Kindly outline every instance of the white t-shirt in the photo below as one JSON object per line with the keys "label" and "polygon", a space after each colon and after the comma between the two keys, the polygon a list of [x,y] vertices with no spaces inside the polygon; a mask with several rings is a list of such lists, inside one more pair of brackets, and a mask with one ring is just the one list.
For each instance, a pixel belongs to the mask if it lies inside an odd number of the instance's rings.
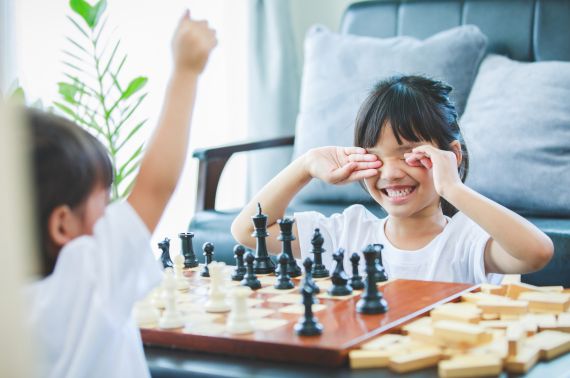
{"label": "white t-shirt", "polygon": [[140,334],[131,315],[134,303],[142,298],[161,281],[162,273],[159,265],[152,254],[149,231],[133,209],[126,201],[110,205],[101,219],[96,223],[93,235],[80,237],[67,244],[60,252],[52,275],[30,285],[27,289],[30,297],[29,310],[29,320],[41,353],[40,371],[42,377],[148,377],[149,373],[142,346]]}
{"label": "white t-shirt", "polygon": [[323,248],[327,250],[322,256],[324,265],[329,269],[333,268],[332,254],[340,248],[345,250],[344,266],[347,273],[351,271],[349,257],[354,251],[361,255],[361,270],[363,270],[362,250],[369,244],[383,243],[382,262],[389,278],[395,278],[438,281],[476,283],[490,282],[499,283],[503,275],[495,274],[485,274],[484,261],[484,252],[485,246],[490,237],[482,228],[466,216],[459,212],[449,219],[443,231],[421,249],[412,251],[399,249],[392,245],[386,237],[384,226],[387,218],[379,219],[362,205],[352,205],[344,210],[342,214],[337,214],[327,217],[317,212],[300,212],[294,214],[297,223],[302,260],[311,255],[312,246],[310,242],[315,228],[319,228],[324,240]]}

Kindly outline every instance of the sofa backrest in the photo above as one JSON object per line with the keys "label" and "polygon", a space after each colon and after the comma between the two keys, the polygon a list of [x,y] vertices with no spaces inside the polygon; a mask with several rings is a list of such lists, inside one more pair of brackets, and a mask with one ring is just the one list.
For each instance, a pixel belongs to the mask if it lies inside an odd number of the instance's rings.
{"label": "sofa backrest", "polygon": [[389,37],[405,35],[422,39],[449,28],[466,24],[476,24],[488,38],[488,52],[505,55],[515,60],[524,61],[559,60],[570,61],[570,0],[424,0],[410,1],[402,0],[392,1],[368,1],[351,4],[345,12],[340,28],[342,33],[379,37]]}

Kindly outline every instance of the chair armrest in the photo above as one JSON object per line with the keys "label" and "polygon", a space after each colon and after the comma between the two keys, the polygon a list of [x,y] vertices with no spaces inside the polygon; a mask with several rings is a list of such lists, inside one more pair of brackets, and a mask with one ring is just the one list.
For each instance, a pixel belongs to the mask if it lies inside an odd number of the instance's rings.
{"label": "chair armrest", "polygon": [[199,160],[198,175],[198,183],[195,211],[214,210],[217,189],[222,172],[227,162],[234,153],[243,152],[276,147],[292,146],[294,142],[294,136],[287,136],[270,139],[257,141],[247,141],[235,144],[231,144],[209,148],[202,148],[194,150],[192,156]]}

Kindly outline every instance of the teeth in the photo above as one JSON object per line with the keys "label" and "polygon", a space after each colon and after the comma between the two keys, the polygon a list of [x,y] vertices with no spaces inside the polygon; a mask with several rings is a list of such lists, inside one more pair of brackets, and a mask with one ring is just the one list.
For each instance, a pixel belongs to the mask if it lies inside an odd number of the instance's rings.
{"label": "teeth", "polygon": [[408,187],[408,188],[401,190],[386,189],[386,191],[389,197],[402,197],[407,195],[411,193],[413,189],[412,187]]}

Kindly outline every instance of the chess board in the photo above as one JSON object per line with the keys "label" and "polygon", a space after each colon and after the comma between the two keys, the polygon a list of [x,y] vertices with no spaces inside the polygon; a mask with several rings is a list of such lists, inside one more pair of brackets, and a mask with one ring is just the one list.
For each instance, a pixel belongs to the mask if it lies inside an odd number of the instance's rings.
{"label": "chess board", "polygon": [[[253,333],[242,335],[231,334],[224,329],[228,314],[209,314],[202,309],[208,298],[209,279],[201,277],[196,269],[184,272],[190,282],[190,291],[178,293],[177,303],[185,318],[186,326],[182,328],[167,330],[152,326],[141,328],[143,343],[150,345],[275,361],[296,362],[329,367],[347,365],[349,351],[382,333],[392,331],[444,303],[457,300],[464,294],[474,290],[478,286],[467,284],[406,280],[395,280],[377,284],[389,304],[389,309],[385,314],[367,315],[357,313],[355,309],[360,296],[359,290],[346,297],[330,297],[325,292],[331,284],[329,279],[316,281],[320,288],[319,303],[313,306],[314,315],[325,328],[321,336],[297,336],[293,328],[304,312],[298,287],[300,279],[294,279],[296,288],[289,291],[272,289],[276,276],[258,276],[263,288],[252,293],[248,300],[249,311],[256,329]],[[228,287],[239,284],[236,282],[228,282]]]}

